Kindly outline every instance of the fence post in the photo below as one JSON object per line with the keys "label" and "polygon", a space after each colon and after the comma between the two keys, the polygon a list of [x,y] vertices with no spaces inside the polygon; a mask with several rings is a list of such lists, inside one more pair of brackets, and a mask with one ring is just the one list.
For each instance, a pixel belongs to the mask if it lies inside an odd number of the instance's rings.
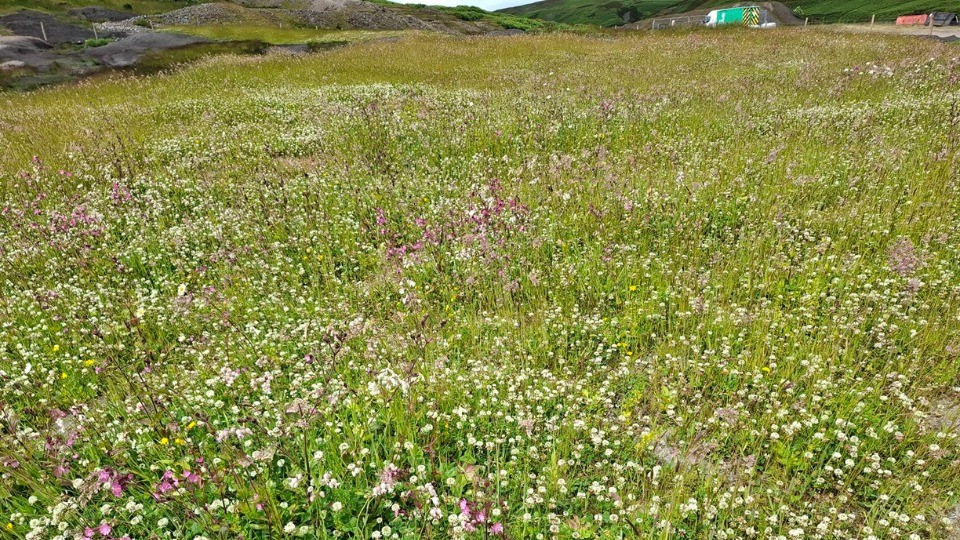
{"label": "fence post", "polygon": [[804,27],[807,27],[809,22],[809,18],[808,16],[805,20],[804,25]]}
{"label": "fence post", "polygon": [[93,29],[95,36],[95,40],[99,40],[96,26],[94,24]]}
{"label": "fence post", "polygon": [[929,26],[930,28],[929,35],[932,36],[934,35],[934,21],[933,14],[928,15],[929,22]]}
{"label": "fence post", "polygon": [[870,24],[871,28],[874,26],[875,20],[875,15],[876,14],[872,15],[871,22]]}
{"label": "fence post", "polygon": [[44,41],[48,41],[47,35],[45,31],[45,28],[43,22],[40,22],[40,27],[43,38]]}

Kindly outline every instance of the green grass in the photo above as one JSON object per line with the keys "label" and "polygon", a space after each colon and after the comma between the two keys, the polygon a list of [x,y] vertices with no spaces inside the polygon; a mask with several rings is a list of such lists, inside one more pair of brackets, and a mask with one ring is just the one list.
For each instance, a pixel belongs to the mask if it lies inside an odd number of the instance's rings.
{"label": "green grass", "polygon": [[699,539],[703,538],[944,539],[960,502],[960,441],[953,421],[960,413],[960,100],[954,48],[921,39],[793,29],[755,32],[734,29],[583,36],[560,33],[501,39],[414,35],[394,42],[372,41],[304,57],[220,55],[153,76],[128,75],[0,97],[0,538],[83,538],[86,528],[110,530],[108,538],[492,538]]}
{"label": "green grass", "polygon": [[[578,0],[546,0],[505,9],[501,12],[570,24],[589,24],[601,26],[614,26],[622,24],[626,20],[633,22],[662,14],[684,13],[691,10],[726,6],[732,3],[721,0],[619,0],[610,1]],[[935,11],[960,11],[960,3],[955,0],[911,0],[907,2],[892,0],[786,0],[786,4],[800,17],[810,17],[813,22],[824,23],[869,21],[874,14],[878,20],[892,20],[901,14],[924,13]]]}
{"label": "green grass", "polygon": [[134,14],[155,14],[175,10],[192,4],[199,3],[192,0],[98,0],[94,2],[87,0],[5,0],[0,6],[0,16],[24,9],[31,9],[56,14],[64,13],[70,9],[94,5],[120,11],[128,11]]}
{"label": "green grass", "polygon": [[115,40],[106,38],[105,38],[94,38],[85,40],[83,46],[87,48],[94,47],[99,47],[107,44]]}

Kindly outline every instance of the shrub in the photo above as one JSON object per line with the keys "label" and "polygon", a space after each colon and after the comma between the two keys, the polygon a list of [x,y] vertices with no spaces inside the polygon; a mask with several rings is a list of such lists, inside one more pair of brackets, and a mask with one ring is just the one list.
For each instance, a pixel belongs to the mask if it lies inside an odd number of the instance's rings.
{"label": "shrub", "polygon": [[114,40],[107,38],[98,38],[96,39],[88,39],[84,41],[84,47],[90,48],[103,46],[109,43]]}
{"label": "shrub", "polygon": [[458,19],[470,21],[482,19],[489,14],[481,9],[470,6],[457,6],[450,11]]}

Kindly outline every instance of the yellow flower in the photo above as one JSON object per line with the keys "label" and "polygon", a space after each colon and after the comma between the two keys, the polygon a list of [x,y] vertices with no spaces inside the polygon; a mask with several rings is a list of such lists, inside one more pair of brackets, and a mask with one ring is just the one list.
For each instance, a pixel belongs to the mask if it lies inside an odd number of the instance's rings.
{"label": "yellow flower", "polygon": [[169,439],[165,437],[164,437],[159,440],[161,445],[166,445],[169,443]]}
{"label": "yellow flower", "polygon": [[14,525],[10,522],[8,522],[5,527],[6,530],[8,531],[12,531],[14,527]]}
{"label": "yellow flower", "polygon": [[53,352],[55,353],[59,351],[60,350],[60,346],[58,345],[54,345],[53,348]]}
{"label": "yellow flower", "polygon": [[196,427],[197,423],[196,421],[193,421],[189,423],[187,427],[188,430],[193,428]]}
{"label": "yellow flower", "polygon": [[631,285],[629,288],[629,289],[631,292],[635,292],[637,290],[637,286],[635,285]]}
{"label": "yellow flower", "polygon": [[185,444],[185,440],[181,438],[176,438],[175,441],[176,444],[181,446]]}
{"label": "yellow flower", "polygon": [[762,371],[768,373],[771,371],[771,368],[767,366],[765,366],[761,368]]}
{"label": "yellow flower", "polygon": [[95,361],[91,359],[87,359],[89,360],[84,361],[84,365],[88,367],[93,366],[95,363]]}
{"label": "yellow flower", "polygon": [[61,379],[62,380],[67,378],[69,376],[64,372],[62,372],[60,377]]}
{"label": "yellow flower", "polygon": [[655,434],[652,432],[648,432],[641,435],[635,447],[638,450],[648,446],[651,441],[655,438]]}

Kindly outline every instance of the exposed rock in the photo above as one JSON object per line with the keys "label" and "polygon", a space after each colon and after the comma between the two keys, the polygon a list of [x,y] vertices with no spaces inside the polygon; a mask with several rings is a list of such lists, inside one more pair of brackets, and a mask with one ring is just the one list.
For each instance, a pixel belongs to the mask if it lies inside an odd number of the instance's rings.
{"label": "exposed rock", "polygon": [[115,36],[120,38],[127,37],[134,34],[153,32],[151,28],[135,24],[137,19],[136,18],[115,22],[111,22],[95,23],[93,26],[100,35],[106,35]]}
{"label": "exposed rock", "polygon": [[166,25],[198,25],[221,24],[260,24],[269,25],[279,22],[275,14],[268,11],[248,9],[236,4],[220,2],[194,5],[159,15],[147,17],[140,17],[134,20],[142,20],[147,19],[155,24]]}
{"label": "exposed rock", "polygon": [[84,19],[90,22],[100,23],[105,22],[116,22],[125,20],[134,17],[134,13],[119,11],[96,6],[88,6],[69,10],[70,14]]}
{"label": "exposed rock", "polygon": [[94,38],[93,31],[78,25],[68,23],[48,14],[31,10],[22,10],[16,13],[0,17],[0,25],[4,26],[19,36],[28,36],[43,39],[45,33],[47,42],[52,44],[67,43],[81,43],[85,40]]}
{"label": "exposed rock", "polygon": [[134,65],[146,52],[177,48],[208,41],[206,38],[178,34],[158,32],[150,32],[131,36],[100,47],[85,50],[84,55],[95,60],[104,65],[112,67],[124,67]]}
{"label": "exposed rock", "polygon": [[18,69],[26,67],[26,63],[22,61],[16,60],[11,60],[0,63],[0,71],[5,71]]}
{"label": "exposed rock", "polygon": [[960,401],[952,399],[949,395],[932,401],[928,415],[923,424],[925,430],[932,432],[948,432],[956,430],[960,427]]}
{"label": "exposed rock", "polygon": [[57,60],[58,56],[50,50],[51,46],[40,39],[23,36],[0,36],[0,63],[9,64],[8,69],[15,69],[15,65],[19,67],[29,67],[44,70]]}
{"label": "exposed rock", "polygon": [[393,9],[369,2],[364,2],[356,0],[319,0],[310,9],[295,12],[306,24],[326,28],[350,29],[389,30],[403,30],[407,29],[444,32],[450,32],[445,26],[401,13]]}
{"label": "exposed rock", "polygon": [[288,3],[284,0],[234,0],[234,2],[242,6],[250,8],[261,8],[276,9],[286,7]]}

